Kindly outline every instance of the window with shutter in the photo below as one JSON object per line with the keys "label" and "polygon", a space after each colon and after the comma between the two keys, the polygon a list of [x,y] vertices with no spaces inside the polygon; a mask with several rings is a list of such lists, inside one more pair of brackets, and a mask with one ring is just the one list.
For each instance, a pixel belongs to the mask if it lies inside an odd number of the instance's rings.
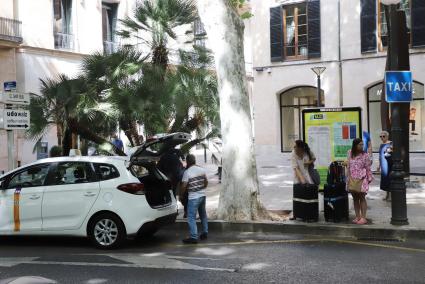
{"label": "window with shutter", "polygon": [[412,46],[413,48],[418,47],[425,47],[425,1],[423,0],[411,0],[412,27]]}
{"label": "window with shutter", "polygon": [[283,6],[283,15],[284,45],[284,55],[285,59],[306,59],[308,54],[308,37],[307,20],[307,16],[306,3],[300,3],[302,4]]}
{"label": "window with shutter", "polygon": [[372,52],[376,52],[377,46],[377,41],[376,30],[377,26],[376,22],[376,2],[372,0],[361,0],[361,52],[363,53]]}
{"label": "window with shutter", "polygon": [[321,18],[320,7],[320,0],[309,0],[307,4],[308,28],[308,58],[317,58],[321,57],[321,21],[320,16]]}
{"label": "window with shutter", "polygon": [[283,30],[282,9],[279,5],[279,7],[270,8],[270,36],[271,58],[271,62],[283,61]]}

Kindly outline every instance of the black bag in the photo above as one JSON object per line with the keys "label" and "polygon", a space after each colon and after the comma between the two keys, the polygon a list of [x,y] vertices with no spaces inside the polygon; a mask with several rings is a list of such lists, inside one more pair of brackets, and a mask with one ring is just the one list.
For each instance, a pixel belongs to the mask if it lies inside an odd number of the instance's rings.
{"label": "black bag", "polygon": [[294,218],[299,218],[305,221],[318,221],[319,214],[318,193],[318,186],[313,184],[294,184],[293,189],[293,214]]}
{"label": "black bag", "polygon": [[346,190],[346,183],[337,183],[335,184],[328,184],[324,186],[324,211],[325,221],[327,222],[331,221],[335,222],[339,222],[343,220],[349,220],[349,205],[348,194]]}
{"label": "black bag", "polygon": [[314,164],[311,164],[308,169],[309,174],[312,180],[315,185],[319,186],[321,181],[320,176],[320,175],[316,169],[314,168]]}
{"label": "black bag", "polygon": [[327,184],[331,185],[333,184],[340,183],[344,183],[346,182],[345,171],[345,167],[342,161],[335,161],[330,164],[330,165],[328,169],[327,180]]}

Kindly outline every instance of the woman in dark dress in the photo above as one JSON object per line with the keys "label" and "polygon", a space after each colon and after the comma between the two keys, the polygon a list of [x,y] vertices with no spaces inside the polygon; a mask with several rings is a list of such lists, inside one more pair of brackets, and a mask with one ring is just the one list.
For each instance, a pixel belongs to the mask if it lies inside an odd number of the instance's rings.
{"label": "woman in dark dress", "polygon": [[378,170],[380,170],[381,174],[380,189],[386,191],[386,196],[383,200],[389,201],[391,200],[390,187],[390,173],[392,169],[392,160],[391,156],[392,148],[392,143],[389,139],[389,133],[386,131],[382,131],[380,136],[382,143],[379,149],[379,165]]}

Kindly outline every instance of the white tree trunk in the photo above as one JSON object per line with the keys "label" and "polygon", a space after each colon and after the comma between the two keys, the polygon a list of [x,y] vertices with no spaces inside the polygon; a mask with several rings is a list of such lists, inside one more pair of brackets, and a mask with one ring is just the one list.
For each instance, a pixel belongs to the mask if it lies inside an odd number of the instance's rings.
{"label": "white tree trunk", "polygon": [[249,101],[245,69],[244,50],[243,46],[244,30],[243,21],[230,4],[228,0],[197,0],[198,12],[206,30],[214,55],[218,81],[220,104],[221,130],[223,141],[223,157],[222,190],[220,194],[218,213],[218,218],[225,220],[251,220],[256,219],[261,208],[258,198],[258,183]]}

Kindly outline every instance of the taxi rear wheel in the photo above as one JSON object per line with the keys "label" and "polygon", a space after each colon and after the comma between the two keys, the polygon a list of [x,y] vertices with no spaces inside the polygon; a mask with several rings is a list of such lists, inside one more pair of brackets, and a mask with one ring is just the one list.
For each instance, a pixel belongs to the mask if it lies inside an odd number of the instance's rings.
{"label": "taxi rear wheel", "polygon": [[93,244],[97,247],[103,249],[111,249],[119,247],[125,241],[126,237],[126,232],[125,227],[123,223],[119,217],[113,214],[109,213],[102,213],[95,216],[90,220],[88,228],[88,236]]}

